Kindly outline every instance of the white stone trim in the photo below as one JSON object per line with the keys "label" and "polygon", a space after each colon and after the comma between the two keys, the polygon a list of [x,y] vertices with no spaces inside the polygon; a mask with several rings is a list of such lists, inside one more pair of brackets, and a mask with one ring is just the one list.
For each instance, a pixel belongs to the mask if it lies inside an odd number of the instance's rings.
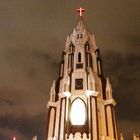
{"label": "white stone trim", "polygon": [[105,105],[113,104],[111,105],[116,106],[116,103],[114,99],[109,99],[111,100],[105,100],[104,104],[105,102]]}

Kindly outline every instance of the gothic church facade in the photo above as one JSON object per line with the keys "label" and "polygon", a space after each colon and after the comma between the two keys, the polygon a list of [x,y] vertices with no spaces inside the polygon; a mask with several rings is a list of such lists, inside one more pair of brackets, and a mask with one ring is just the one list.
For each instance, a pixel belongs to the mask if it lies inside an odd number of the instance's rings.
{"label": "gothic church facade", "polygon": [[[80,14],[78,22],[72,33],[67,37],[65,48],[62,54],[62,59],[60,65],[59,78],[53,82],[50,92],[50,97],[49,101],[47,105],[48,109],[48,124],[47,122],[46,140],[53,140],[51,139],[60,140],[101,140],[118,140],[118,135],[115,116],[114,110],[116,103],[112,95],[112,88],[109,79],[104,77],[103,72],[102,65],[102,61],[100,57],[100,53],[99,49],[96,44],[94,35],[88,31],[81,15]],[[120,138],[123,140],[123,136]]]}

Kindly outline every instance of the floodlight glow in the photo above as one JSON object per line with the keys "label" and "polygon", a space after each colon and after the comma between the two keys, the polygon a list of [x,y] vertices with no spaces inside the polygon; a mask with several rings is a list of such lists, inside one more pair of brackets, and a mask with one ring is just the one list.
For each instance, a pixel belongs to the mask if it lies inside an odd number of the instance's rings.
{"label": "floodlight glow", "polygon": [[70,97],[71,95],[72,94],[68,91],[67,91],[63,93],[65,96]]}
{"label": "floodlight glow", "polygon": [[13,137],[13,140],[16,140],[16,137]]}
{"label": "floodlight glow", "polygon": [[72,103],[71,112],[70,116],[72,125],[84,125],[85,124],[86,116],[86,111],[84,102],[80,99],[79,98],[77,99]]}
{"label": "floodlight glow", "polygon": [[87,90],[86,93],[86,94],[88,97],[94,93],[96,91],[91,90]]}

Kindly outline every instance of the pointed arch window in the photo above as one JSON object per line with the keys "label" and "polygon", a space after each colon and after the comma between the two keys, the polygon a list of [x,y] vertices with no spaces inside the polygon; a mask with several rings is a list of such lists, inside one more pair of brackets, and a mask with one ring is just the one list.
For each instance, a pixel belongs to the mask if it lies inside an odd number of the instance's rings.
{"label": "pointed arch window", "polygon": [[74,52],[74,50],[75,46],[71,43],[69,48],[69,52],[72,52],[70,53]]}
{"label": "pointed arch window", "polygon": [[83,63],[81,62],[82,60],[81,52],[79,52],[77,56],[77,61],[76,68],[83,68]]}
{"label": "pointed arch window", "polygon": [[89,44],[90,43],[86,42],[85,47],[85,51],[89,51],[90,49]]}
{"label": "pointed arch window", "polygon": [[86,108],[85,104],[83,100],[79,98],[78,98],[74,100],[72,104],[71,109],[70,117],[72,125],[84,125],[86,120]]}
{"label": "pointed arch window", "polygon": [[77,34],[77,39],[79,39],[79,34]]}
{"label": "pointed arch window", "polygon": [[78,56],[78,62],[81,62],[81,53],[79,51]]}

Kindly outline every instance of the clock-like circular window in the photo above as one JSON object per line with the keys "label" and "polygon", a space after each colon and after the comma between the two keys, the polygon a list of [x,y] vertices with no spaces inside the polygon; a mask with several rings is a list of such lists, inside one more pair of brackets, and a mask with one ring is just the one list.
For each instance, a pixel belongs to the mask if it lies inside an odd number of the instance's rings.
{"label": "clock-like circular window", "polygon": [[75,82],[75,89],[83,89],[83,79],[76,79]]}

